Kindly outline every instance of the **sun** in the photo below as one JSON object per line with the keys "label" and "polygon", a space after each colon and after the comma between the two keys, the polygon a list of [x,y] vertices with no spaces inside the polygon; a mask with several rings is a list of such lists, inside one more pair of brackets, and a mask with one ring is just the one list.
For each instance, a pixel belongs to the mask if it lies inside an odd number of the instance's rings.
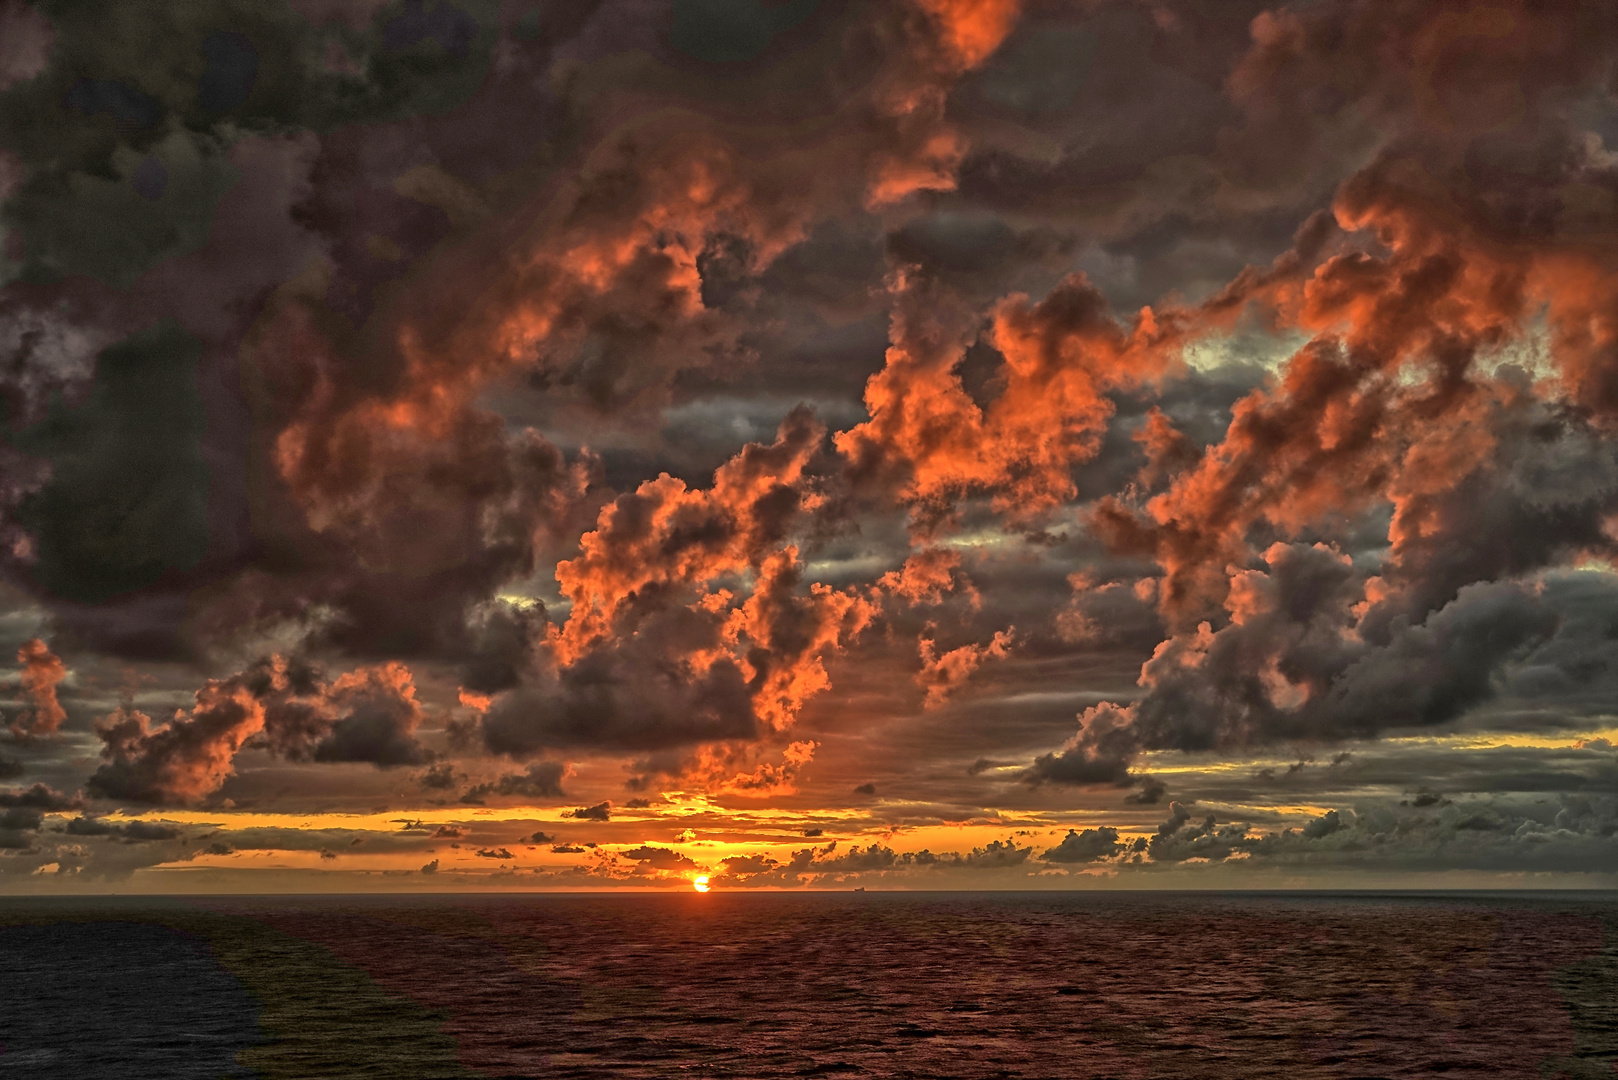
{"label": "sun", "polygon": [[700,893],[707,893],[709,890],[709,877],[705,875],[700,875],[693,879],[693,888]]}

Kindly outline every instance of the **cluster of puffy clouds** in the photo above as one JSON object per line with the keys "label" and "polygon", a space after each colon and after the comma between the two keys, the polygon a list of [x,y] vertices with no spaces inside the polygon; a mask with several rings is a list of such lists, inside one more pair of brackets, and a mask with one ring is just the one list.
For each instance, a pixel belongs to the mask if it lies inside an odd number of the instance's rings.
{"label": "cluster of puffy clouds", "polygon": [[170,888],[188,879],[242,887],[228,872],[252,866],[251,856],[272,855],[281,862],[344,872],[351,888],[437,887],[444,884],[591,887],[684,888],[699,872],[720,888],[998,888],[1145,887],[1166,883],[1413,881],[1431,885],[1507,880],[1524,883],[1564,880],[1605,881],[1618,871],[1618,802],[1607,785],[1599,793],[1452,799],[1428,792],[1402,801],[1328,810],[1297,825],[1279,826],[1172,801],[1157,828],[1130,835],[1110,826],[1019,830],[963,851],[899,849],[886,842],[816,838],[810,846],[794,847],[776,837],[750,854],[722,856],[687,830],[673,843],[584,840],[584,831],[600,832],[613,815],[606,803],[563,813],[564,826],[528,832],[529,823],[508,819],[437,825],[397,818],[397,828],[242,826],[100,816],[86,811],[85,800],[38,785],[0,795],[0,868],[16,886],[30,878],[40,889],[91,888],[141,869],[167,865]]}
{"label": "cluster of puffy clouds", "polygon": [[1199,881],[1196,870],[1235,870],[1245,879],[1306,880],[1311,875],[1340,883],[1360,873],[1382,880],[1419,879],[1430,885],[1461,879],[1456,875],[1508,874],[1520,881],[1577,868],[1592,881],[1605,880],[1618,869],[1613,840],[1618,833],[1618,801],[1611,796],[1567,795],[1541,800],[1433,802],[1415,806],[1330,810],[1296,828],[1258,829],[1248,822],[1197,814],[1176,801],[1156,831],[1129,839],[1110,826],[1069,830],[1059,842],[1044,848],[1012,837],[963,852],[899,851],[880,843],[844,848],[835,843],[795,850],[789,858],[754,855],[725,858],[714,884],[739,888],[880,884],[904,888],[1020,884],[1026,887],[1071,887],[1077,874],[1093,885],[1142,887],[1170,878],[1180,883]]}
{"label": "cluster of puffy clouds", "polygon": [[[102,807],[304,801],[354,781],[374,800],[556,800],[581,783],[831,802],[889,792],[943,821],[995,807],[1137,809],[1163,800],[1162,754],[1246,756],[1475,726],[1543,733],[1610,728],[1618,678],[1618,331],[1609,300],[1618,267],[1618,15],[1576,3],[1216,2],[1021,4],[1013,0],[918,0],[876,5],[574,4],[523,12],[464,2],[171,6],[106,27],[73,8],[4,2],[0,94],[1,121],[0,554],[20,672],[4,719],[22,771]],[[1366,789],[1299,831],[1245,826],[1237,801],[1162,826],[1090,825],[1046,851],[1012,845],[937,856],[876,846],[740,859],[725,877],[761,885],[865,874],[1246,862],[1392,866],[1416,852],[1503,867],[1604,866],[1599,807],[1563,823],[1508,798],[1493,829],[1401,815],[1388,791]],[[1213,806],[1222,780],[1211,771],[1173,794]]]}

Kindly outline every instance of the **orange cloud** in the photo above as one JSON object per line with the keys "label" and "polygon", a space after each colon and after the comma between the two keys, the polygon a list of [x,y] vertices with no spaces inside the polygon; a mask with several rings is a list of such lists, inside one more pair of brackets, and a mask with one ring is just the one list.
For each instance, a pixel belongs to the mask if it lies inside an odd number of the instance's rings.
{"label": "orange cloud", "polygon": [[963,68],[977,67],[997,49],[1011,30],[1020,14],[1021,0],[916,0],[917,4],[936,22],[941,40],[956,62]]}
{"label": "orange cloud", "polygon": [[771,555],[760,569],[758,582],[748,600],[732,613],[726,628],[727,639],[737,647],[743,671],[752,687],[756,712],[765,723],[777,730],[790,726],[808,698],[832,686],[823,659],[860,634],[876,617],[879,605],[858,595],[854,590],[837,590],[820,583],[811,583],[807,597],[799,593],[803,571],[794,546]]}
{"label": "orange cloud", "polygon": [[748,773],[736,773],[709,786],[712,793],[739,795],[751,798],[761,798],[794,794],[797,790],[796,782],[800,771],[812,760],[819,743],[812,741],[804,740],[790,743],[782,750],[782,760],[779,764],[763,763]]}
{"label": "orange cloud", "polygon": [[161,804],[191,803],[215,792],[233,774],[235,756],[250,742],[288,760],[365,761],[381,767],[423,764],[431,758],[413,736],[423,717],[410,670],[398,662],[356,669],[328,683],[310,666],[275,655],[225,679],[210,680],[197,692],[190,712],[178,711],[164,724],[155,725],[147,714],[125,707],[96,723],[106,761],[89,780],[90,791],[103,797]]}
{"label": "orange cloud", "polygon": [[941,654],[937,654],[934,640],[924,636],[918,639],[918,651],[923,666],[916,676],[916,682],[926,688],[924,708],[931,709],[942,705],[951,694],[965,684],[973,672],[988,660],[1008,657],[1013,638],[1014,627],[996,632],[988,644],[968,644]]}
{"label": "orange cloud", "polygon": [[264,729],[264,709],[245,686],[234,680],[211,680],[195,694],[195,705],[188,716],[178,715],[167,724],[154,727],[148,714],[124,708],[100,721],[95,728],[105,744],[104,754],[109,760],[88,782],[91,794],[151,803],[188,803],[216,791],[233,772],[235,755],[247,740]]}
{"label": "orange cloud", "polygon": [[1036,305],[1019,295],[1003,300],[994,310],[989,339],[1005,358],[1000,373],[1005,388],[985,410],[969,396],[956,371],[964,355],[970,323],[927,287],[912,287],[903,276],[896,278],[892,340],[883,369],[869,379],[864,398],[871,419],[834,437],[855,478],[881,477],[926,518],[946,514],[957,499],[973,493],[991,494],[995,507],[1014,522],[1029,523],[1075,495],[1070,468],[1094,456],[1114,408],[1107,391],[1144,384],[1170,371],[1190,330],[1186,313],[1142,310],[1128,329],[1113,320],[1103,297],[1082,274],[1073,274]]}
{"label": "orange cloud", "polygon": [[956,550],[935,547],[922,550],[908,557],[899,571],[889,571],[879,579],[878,586],[914,605],[939,605],[948,594],[959,589],[975,610],[981,603],[981,597],[969,579],[959,571],[961,556]]}
{"label": "orange cloud", "polygon": [[66,719],[66,713],[58,701],[57,686],[66,678],[67,670],[62,660],[54,654],[40,638],[34,638],[25,642],[18,650],[17,659],[22,668],[20,681],[31,706],[8,722],[8,728],[15,737],[24,738],[54,734]]}
{"label": "orange cloud", "polygon": [[789,522],[812,496],[801,483],[806,465],[819,446],[825,430],[806,409],[796,410],[782,423],[774,444],[750,444],[716,472],[711,489],[691,489],[681,480],[664,474],[602,508],[595,529],[581,536],[578,557],[557,564],[556,577],[572,608],[567,625],[553,645],[562,663],[572,662],[592,643],[608,636],[621,609],[634,597],[650,589],[681,585],[701,587],[723,575],[761,566],[785,536]]}
{"label": "orange cloud", "polygon": [[[1018,10],[1007,2],[929,3],[916,15],[875,7],[867,17],[893,49],[892,62],[837,106],[847,122],[814,121],[818,136],[806,144],[799,125],[705,115],[699,97],[649,104],[633,93],[603,95],[590,140],[552,183],[524,197],[508,194],[487,220],[467,216],[454,238],[423,257],[411,276],[379,294],[364,324],[338,334],[325,302],[332,283],[317,273],[283,287],[247,345],[249,382],[260,418],[272,430],[265,458],[291,501],[260,508],[265,527],[302,543],[353,551],[359,573],[422,581],[411,601],[445,621],[494,583],[533,572],[537,539],[568,533],[588,479],[588,459],[571,463],[534,431],[511,433],[477,398],[492,381],[519,369],[568,385],[583,408],[627,412],[656,408],[677,373],[735,354],[737,329],[725,314],[704,305],[698,259],[716,238],[732,239],[750,271],[762,270],[822,218],[852,209],[862,199],[889,202],[914,190],[950,188],[966,142],[942,116],[947,89],[963,71],[981,62],[1010,30]],[[310,541],[280,519],[295,509],[319,541]],[[497,198],[468,188],[467,199]],[[675,492],[646,494],[677,503]]]}

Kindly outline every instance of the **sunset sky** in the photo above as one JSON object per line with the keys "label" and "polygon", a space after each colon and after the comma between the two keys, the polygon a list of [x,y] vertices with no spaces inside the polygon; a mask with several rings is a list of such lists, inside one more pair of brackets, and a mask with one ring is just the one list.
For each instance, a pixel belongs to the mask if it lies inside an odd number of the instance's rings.
{"label": "sunset sky", "polygon": [[321,0],[0,1],[0,893],[647,888],[908,889],[1618,885],[1618,154],[1618,5],[1591,0]]}

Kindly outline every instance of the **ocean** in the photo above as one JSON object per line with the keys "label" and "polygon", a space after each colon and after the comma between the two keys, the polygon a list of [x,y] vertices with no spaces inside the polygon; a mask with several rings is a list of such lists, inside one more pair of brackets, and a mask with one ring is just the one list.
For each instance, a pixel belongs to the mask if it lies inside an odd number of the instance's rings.
{"label": "ocean", "polygon": [[863,893],[380,896],[12,899],[0,901],[0,1077],[116,1078],[829,1077],[1090,1078],[1618,1077],[1618,897],[1608,894]]}

